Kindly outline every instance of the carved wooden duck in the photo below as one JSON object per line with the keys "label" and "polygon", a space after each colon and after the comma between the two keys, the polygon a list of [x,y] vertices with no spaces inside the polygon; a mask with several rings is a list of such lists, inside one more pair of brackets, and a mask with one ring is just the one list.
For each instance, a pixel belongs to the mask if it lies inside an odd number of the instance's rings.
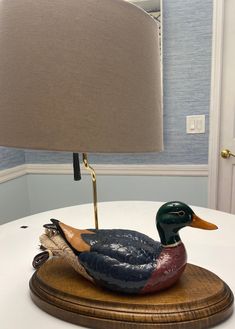
{"label": "carved wooden duck", "polygon": [[174,201],[163,204],[159,209],[156,216],[156,223],[161,242],[158,242],[143,234],[136,231],[121,229],[80,230],[69,226],[55,219],[51,219],[52,224],[43,225],[46,229],[45,233],[40,238],[41,245],[45,250],[34,258],[33,264],[35,268],[39,267],[52,255],[64,257],[75,269],[79,273],[96,284],[115,291],[119,291],[127,293],[137,293],[141,294],[158,291],[169,287],[175,283],[183,272],[185,268],[187,260],[186,250],[179,236],[179,230],[184,227],[188,226],[211,230],[217,229],[217,226],[203,220],[196,216],[191,208],[182,202]]}

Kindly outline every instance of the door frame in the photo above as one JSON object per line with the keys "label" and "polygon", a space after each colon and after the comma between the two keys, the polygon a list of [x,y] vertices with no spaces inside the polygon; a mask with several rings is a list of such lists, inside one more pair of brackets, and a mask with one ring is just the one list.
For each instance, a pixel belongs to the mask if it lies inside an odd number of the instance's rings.
{"label": "door frame", "polygon": [[218,205],[218,178],[219,168],[220,146],[220,128],[221,106],[222,77],[223,63],[223,41],[224,19],[224,0],[213,0],[213,27],[212,50],[211,79],[210,111],[209,140],[209,148],[208,171],[208,207],[210,208],[217,209]]}

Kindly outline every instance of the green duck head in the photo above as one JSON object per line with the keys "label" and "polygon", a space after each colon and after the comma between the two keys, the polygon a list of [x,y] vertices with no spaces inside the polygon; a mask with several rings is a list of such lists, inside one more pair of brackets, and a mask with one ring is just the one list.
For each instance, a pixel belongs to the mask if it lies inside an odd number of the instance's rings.
{"label": "green duck head", "polygon": [[184,227],[189,226],[209,230],[213,230],[217,229],[217,226],[213,224],[203,220],[198,217],[189,206],[182,202],[178,201],[172,201],[164,204],[160,207],[157,213],[156,218],[156,223],[157,227],[160,237],[162,245],[171,245],[180,242],[179,230]]}

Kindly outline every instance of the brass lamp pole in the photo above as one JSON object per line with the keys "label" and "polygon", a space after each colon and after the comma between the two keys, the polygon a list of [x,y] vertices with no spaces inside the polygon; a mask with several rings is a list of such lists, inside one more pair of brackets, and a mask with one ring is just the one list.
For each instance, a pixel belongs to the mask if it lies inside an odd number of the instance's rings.
{"label": "brass lamp pole", "polygon": [[83,153],[83,163],[86,169],[90,172],[92,180],[93,188],[93,199],[94,213],[95,225],[95,229],[97,229],[99,228],[98,219],[98,215],[97,198],[97,192],[96,177],[95,170],[90,166],[88,162],[88,158],[86,153]]}

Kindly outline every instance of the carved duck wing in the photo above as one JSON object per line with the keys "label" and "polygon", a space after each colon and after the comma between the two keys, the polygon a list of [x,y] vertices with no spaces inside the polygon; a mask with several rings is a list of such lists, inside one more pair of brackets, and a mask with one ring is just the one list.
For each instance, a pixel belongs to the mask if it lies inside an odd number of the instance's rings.
{"label": "carved duck wing", "polygon": [[78,255],[79,261],[90,275],[94,278],[96,282],[103,286],[108,286],[109,289],[125,291],[129,293],[136,293],[145,285],[155,268],[158,256],[161,252],[162,248],[160,243],[139,232],[128,230],[101,230],[97,231],[93,231],[93,234],[82,234],[82,239],[91,246],[90,251],[88,252],[83,252]]}
{"label": "carved duck wing", "polygon": [[105,229],[96,231],[94,230],[89,230],[94,234],[82,234],[81,236],[85,243],[90,244],[90,252],[95,252],[104,256],[108,256],[121,262],[127,263],[135,265],[140,264],[146,264],[152,262],[157,256],[161,250],[161,244],[157,242],[145,235],[136,231],[128,230],[117,229],[105,230]]}

